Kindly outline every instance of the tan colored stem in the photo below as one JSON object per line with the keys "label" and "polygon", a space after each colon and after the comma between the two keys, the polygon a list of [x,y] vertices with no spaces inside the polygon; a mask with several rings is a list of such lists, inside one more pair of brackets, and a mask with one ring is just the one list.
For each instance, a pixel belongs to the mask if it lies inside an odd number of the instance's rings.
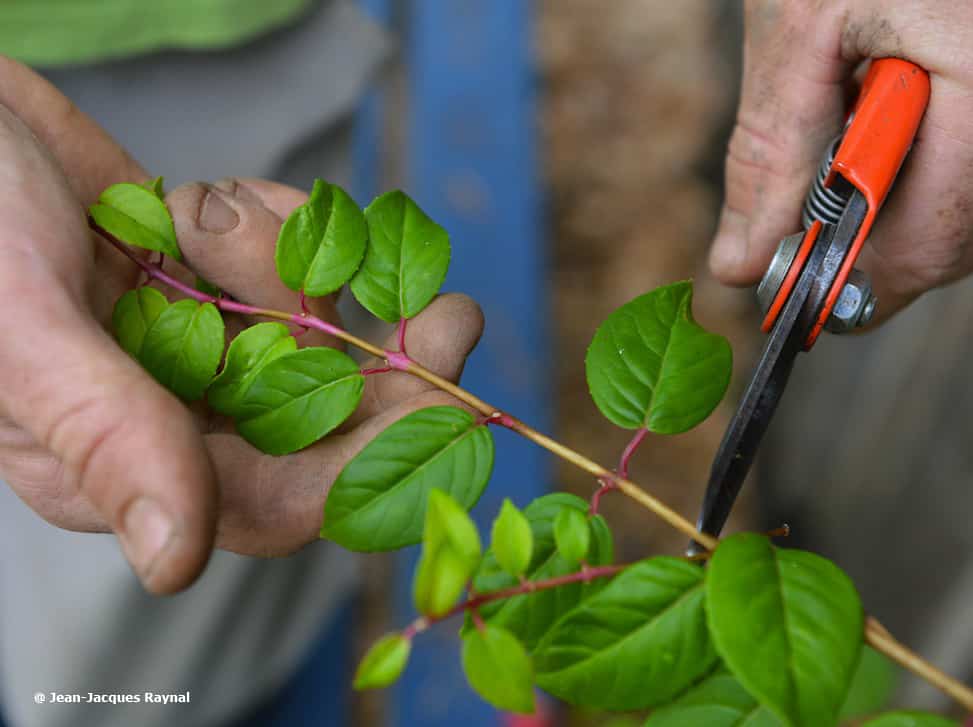
{"label": "tan colored stem", "polygon": [[897,663],[930,683],[958,702],[966,709],[973,713],[973,689],[946,674],[898,641],[873,617],[866,617],[865,634],[866,642],[875,649],[884,654]]}

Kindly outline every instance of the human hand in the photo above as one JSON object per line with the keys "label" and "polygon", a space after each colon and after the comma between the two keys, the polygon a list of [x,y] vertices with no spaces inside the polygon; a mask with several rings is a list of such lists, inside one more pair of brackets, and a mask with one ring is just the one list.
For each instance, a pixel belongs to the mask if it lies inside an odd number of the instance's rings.
{"label": "human hand", "polygon": [[[121,181],[143,182],[148,175],[108,135],[44,80],[19,64],[0,57],[0,304],[5,312],[4,339],[0,344],[0,474],[29,506],[54,525],[73,530],[117,533],[125,554],[149,591],[172,592],[190,584],[201,572],[214,545],[248,554],[275,555],[291,552],[316,538],[327,488],[347,460],[388,424],[414,409],[451,400],[401,372],[368,377],[361,407],[339,432],[297,454],[276,458],[260,453],[232,432],[232,425],[200,404],[188,409],[120,349],[107,332],[115,299],[138,282],[138,268],[88,230],[84,212],[106,186]],[[296,297],[277,279],[272,252],[281,218],[306,198],[301,192],[278,185],[251,179],[242,184],[186,185],[167,197],[188,268],[168,260],[166,272],[190,281],[195,271],[238,299],[257,305],[296,310]],[[483,327],[479,308],[466,297],[441,296],[409,325],[409,353],[442,375],[456,380]],[[316,316],[334,320],[334,300],[325,297],[310,302]],[[312,330],[297,340],[304,346],[332,343]],[[251,321],[228,315],[227,329],[230,336]]]}
{"label": "human hand", "polygon": [[856,266],[869,273],[879,303],[874,321],[887,318],[926,291],[961,278],[973,271],[973,176],[973,127],[969,123],[973,108],[973,6],[964,2],[874,0],[798,2],[779,0],[749,0],[745,8],[746,27],[742,95],[726,161],[726,197],[709,264],[716,278],[731,285],[753,285],[762,277],[781,238],[800,229],[800,210],[827,144],[839,133],[846,112],[847,86],[860,63],[872,58],[899,57],[913,62],[930,72],[931,98],[913,146]]}

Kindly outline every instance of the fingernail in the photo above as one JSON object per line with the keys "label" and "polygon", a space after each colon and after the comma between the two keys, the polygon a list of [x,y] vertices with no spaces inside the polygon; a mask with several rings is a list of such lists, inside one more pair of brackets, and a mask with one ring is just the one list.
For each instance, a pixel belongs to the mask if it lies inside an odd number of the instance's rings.
{"label": "fingernail", "polygon": [[171,541],[174,527],[170,517],[155,500],[147,497],[140,497],[129,506],[123,518],[122,530],[118,535],[126,556],[144,583],[148,580],[161,555]]}
{"label": "fingernail", "polygon": [[239,216],[223,197],[225,193],[210,185],[206,185],[207,191],[201,202],[197,220],[199,227],[206,231],[217,234],[224,234],[234,229],[239,223]]}

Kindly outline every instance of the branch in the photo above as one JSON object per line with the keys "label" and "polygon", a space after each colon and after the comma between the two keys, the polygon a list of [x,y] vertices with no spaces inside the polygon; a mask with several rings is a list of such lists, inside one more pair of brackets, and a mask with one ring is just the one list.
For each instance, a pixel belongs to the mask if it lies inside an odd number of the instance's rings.
{"label": "branch", "polygon": [[[662,519],[672,527],[711,551],[717,549],[718,539],[695,528],[691,522],[624,476],[613,472],[495,407],[417,363],[401,351],[386,351],[330,323],[308,314],[294,314],[251,306],[206,294],[180,282],[155,265],[137,256],[132,250],[89,218],[89,226],[153,278],[202,303],[210,303],[224,311],[271,318],[322,331],[385,361],[390,368],[411,374],[443,390],[482,414],[488,422],[506,427],[593,476],[602,483],[602,488],[609,484]],[[973,690],[942,672],[900,643],[872,617],[867,618],[865,635],[867,642],[874,648],[943,691],[973,712]],[[526,582],[514,588],[476,596],[441,616],[420,618],[405,630],[411,635],[426,628],[430,625],[469,608],[476,608],[491,601],[591,578],[615,574],[626,566],[604,566],[545,581]],[[638,435],[625,450],[629,457],[641,440]],[[404,340],[404,325],[400,324],[401,344]],[[623,464],[628,461],[623,453]]]}

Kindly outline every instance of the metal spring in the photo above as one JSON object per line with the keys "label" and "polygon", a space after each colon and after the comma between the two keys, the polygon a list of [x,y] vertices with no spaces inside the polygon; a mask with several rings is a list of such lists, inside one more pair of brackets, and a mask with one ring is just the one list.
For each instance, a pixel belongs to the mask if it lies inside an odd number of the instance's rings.
{"label": "metal spring", "polygon": [[815,220],[820,220],[826,224],[837,224],[849,198],[840,194],[833,189],[823,186],[828,175],[841,140],[840,136],[832,142],[823,158],[815,180],[809,191],[803,208],[802,221],[805,230],[809,229]]}

